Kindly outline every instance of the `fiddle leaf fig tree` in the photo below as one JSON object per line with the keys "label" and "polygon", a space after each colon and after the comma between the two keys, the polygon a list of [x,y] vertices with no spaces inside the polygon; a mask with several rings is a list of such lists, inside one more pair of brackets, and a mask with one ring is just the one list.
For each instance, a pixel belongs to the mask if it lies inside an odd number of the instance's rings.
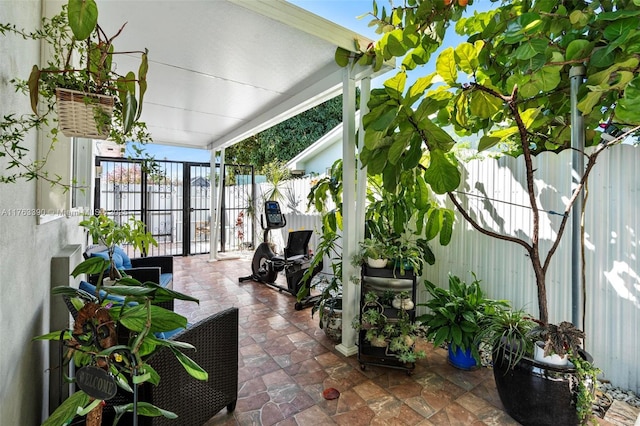
{"label": "fiddle leaf fig tree", "polygon": [[[380,40],[353,55],[339,49],[335,56],[339,64],[369,64],[375,68],[393,57],[402,58],[402,65],[396,75],[386,81],[383,87],[372,91],[369,104],[370,112],[363,118],[366,145],[360,157],[370,175],[381,175],[386,189],[391,189],[408,175],[420,178],[435,193],[447,195],[466,220],[484,234],[520,245],[527,251],[536,277],[540,320],[547,323],[546,271],[561,239],[572,207],[582,191],[599,155],[608,148],[637,132],[640,121],[640,1],[634,0],[556,2],[551,0],[497,2],[494,9],[463,17],[467,2],[407,0],[402,2],[391,1],[391,8],[379,8],[375,0],[370,15],[381,36]],[[478,149],[523,157],[526,168],[526,187],[532,212],[532,235],[528,238],[501,234],[485,228],[467,213],[454,193],[462,179],[456,152],[456,138],[471,135],[479,137]],[[586,79],[578,94],[578,108],[585,118],[585,146],[593,148],[583,154],[586,160],[583,176],[568,202],[551,248],[544,253],[540,248],[540,209],[534,187],[535,172],[531,157],[544,151],[558,152],[571,147],[570,74],[573,66],[584,67]],[[445,34],[452,28],[467,40],[432,56],[441,45]],[[413,84],[407,85],[408,73],[420,73],[420,66],[435,59],[435,72],[418,76]],[[424,185],[405,186],[405,191],[422,194]]]}

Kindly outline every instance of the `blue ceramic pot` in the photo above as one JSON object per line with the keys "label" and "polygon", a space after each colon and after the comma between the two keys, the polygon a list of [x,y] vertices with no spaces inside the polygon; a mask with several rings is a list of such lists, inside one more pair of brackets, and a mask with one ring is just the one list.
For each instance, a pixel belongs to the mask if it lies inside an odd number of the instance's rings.
{"label": "blue ceramic pot", "polygon": [[475,359],[473,357],[470,349],[463,351],[459,348],[454,352],[452,349],[451,344],[449,344],[448,349],[448,360],[450,364],[457,368],[464,370],[472,370],[478,368],[479,366]]}

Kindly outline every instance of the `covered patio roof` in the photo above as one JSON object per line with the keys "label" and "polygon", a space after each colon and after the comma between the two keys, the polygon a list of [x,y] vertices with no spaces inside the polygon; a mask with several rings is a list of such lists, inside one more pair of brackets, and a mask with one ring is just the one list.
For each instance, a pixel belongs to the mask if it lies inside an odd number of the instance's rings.
{"label": "covered patio roof", "polygon": [[[155,143],[204,149],[220,149],[229,146],[340,94],[345,71],[335,63],[334,56],[337,46],[354,51],[356,40],[365,47],[371,40],[283,0],[207,0],[173,1],[116,0],[101,2],[99,22],[108,35],[115,34],[123,23],[128,23],[114,43],[117,51],[149,49],[148,90],[145,97],[142,119],[146,123]],[[115,60],[121,70],[136,69],[139,56],[119,55]],[[357,80],[372,74],[370,69],[355,69],[350,78]],[[381,71],[387,71],[392,67],[388,66]]]}

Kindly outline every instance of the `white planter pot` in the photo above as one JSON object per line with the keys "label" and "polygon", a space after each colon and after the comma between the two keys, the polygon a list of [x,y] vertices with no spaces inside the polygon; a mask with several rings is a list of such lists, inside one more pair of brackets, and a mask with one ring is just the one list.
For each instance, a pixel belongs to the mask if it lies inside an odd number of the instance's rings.
{"label": "white planter pot", "polygon": [[537,341],[534,347],[534,360],[540,362],[550,365],[560,366],[564,366],[568,365],[568,356],[561,356],[554,354],[547,356],[544,355],[544,342],[540,341]]}
{"label": "white planter pot", "polygon": [[392,306],[397,309],[412,310],[415,306],[413,301],[409,298],[406,298],[402,299],[398,297],[395,297],[392,302]]}
{"label": "white planter pot", "polygon": [[372,268],[383,268],[387,266],[388,260],[386,259],[377,259],[367,258],[367,265]]}

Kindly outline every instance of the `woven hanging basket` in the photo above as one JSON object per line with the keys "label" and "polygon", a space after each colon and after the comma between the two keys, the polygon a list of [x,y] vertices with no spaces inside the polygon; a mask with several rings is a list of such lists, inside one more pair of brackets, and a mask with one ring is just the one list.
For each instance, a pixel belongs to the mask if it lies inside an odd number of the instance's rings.
{"label": "woven hanging basket", "polygon": [[[82,137],[96,139],[107,139],[110,128],[110,119],[112,115],[115,101],[113,96],[96,94],[61,88],[56,88],[57,110],[60,130],[66,137]],[[105,114],[103,115],[100,110]]]}

